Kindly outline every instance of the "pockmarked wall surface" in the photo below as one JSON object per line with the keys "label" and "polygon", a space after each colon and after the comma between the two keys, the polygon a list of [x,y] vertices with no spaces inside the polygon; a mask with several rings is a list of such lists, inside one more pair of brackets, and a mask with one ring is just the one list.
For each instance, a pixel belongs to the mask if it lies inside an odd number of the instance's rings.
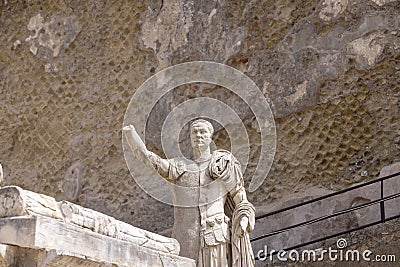
{"label": "pockmarked wall surface", "polygon": [[[126,108],[136,89],[148,78],[163,68],[187,61],[204,60],[220,62],[238,69],[253,79],[268,100],[274,113],[277,130],[277,147],[274,163],[261,188],[249,195],[249,200],[259,206],[269,204],[288,194],[299,192],[314,186],[337,191],[356,183],[376,178],[382,167],[400,160],[400,2],[391,0],[251,1],[67,1],[0,1],[0,160],[4,168],[4,185],[17,185],[30,190],[70,201],[110,215],[144,229],[160,232],[171,227],[173,221],[172,208],[147,196],[132,179],[125,162],[121,144],[123,119]],[[207,84],[191,84],[177,88],[160,100],[150,116],[147,129],[151,134],[145,139],[149,148],[162,155],[159,133],[164,119],[176,105],[196,96],[212,96],[229,104],[239,115],[246,126],[251,143],[251,158],[245,177],[247,185],[256,165],[260,147],[260,139],[254,115],[237,96],[224,89]],[[223,129],[216,127],[215,144],[228,149],[236,137],[229,137]],[[182,131],[182,150],[188,146],[188,136]]]}

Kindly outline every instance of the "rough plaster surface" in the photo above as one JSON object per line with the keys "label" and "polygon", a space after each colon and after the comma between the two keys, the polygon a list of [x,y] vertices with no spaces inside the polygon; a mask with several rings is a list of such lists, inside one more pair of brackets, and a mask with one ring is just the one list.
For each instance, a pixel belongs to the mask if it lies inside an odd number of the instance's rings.
{"label": "rough plaster surface", "polygon": [[[369,66],[373,66],[376,62],[376,61],[381,54],[383,50],[383,45],[380,44],[376,41],[383,37],[383,35],[373,34],[371,36],[363,37],[355,40],[349,43],[349,49],[351,49],[356,56],[356,58],[362,65],[362,59],[366,60]],[[357,57],[361,57],[361,59],[357,58]]]}
{"label": "rough plaster surface", "polygon": [[[151,199],[133,181],[125,164],[121,144],[121,132],[123,116],[130,98],[143,81],[164,67],[192,60],[211,60],[227,64],[242,71],[254,80],[270,102],[276,119],[278,144],[274,164],[263,186],[248,198],[255,204],[272,203],[283,196],[302,191],[311,185],[336,190],[377,177],[382,167],[400,159],[400,80],[399,1],[310,1],[306,0],[252,1],[164,1],[139,1],[56,1],[41,3],[35,1],[1,2],[0,67],[0,161],[4,167],[4,184],[13,184],[61,199],[70,199],[79,204],[105,213],[140,227],[157,232],[170,228],[172,224],[172,209]],[[252,113],[237,97],[223,89],[203,84],[196,84],[179,87],[159,102],[148,128],[151,134],[146,142],[154,152],[161,152],[159,134],[163,119],[173,107],[185,100],[200,95],[211,95],[233,106],[245,123],[251,139],[251,163],[245,178],[247,183],[259,153],[259,134]],[[53,32],[65,32],[69,39],[55,39],[56,48],[49,48],[49,42],[40,41],[44,33],[29,30],[32,17],[50,29],[53,21],[65,21],[69,26]],[[217,129],[214,142],[220,147],[228,148],[231,140],[222,129]],[[31,52],[32,42],[38,47],[36,56]],[[188,137],[183,137],[182,147],[187,147]]]}
{"label": "rough plaster surface", "polygon": [[342,1],[334,0],[327,0],[322,3],[323,7],[320,12],[319,15],[322,20],[329,21],[334,18],[336,17],[345,10],[348,4],[348,0],[340,0]]}
{"label": "rough plaster surface", "polygon": [[165,1],[164,5],[157,11],[149,9],[148,16],[144,21],[142,28],[142,40],[145,47],[150,48],[158,55],[159,67],[163,68],[169,66],[169,61],[170,51],[175,51],[177,50],[188,42],[187,37],[188,32],[193,25],[193,1]]}
{"label": "rough plaster surface", "polygon": [[39,46],[49,49],[52,53],[52,56],[55,57],[59,55],[61,48],[65,48],[69,46],[69,44],[73,42],[77,34],[80,32],[81,28],[78,24],[75,24],[73,18],[64,16],[56,15],[52,16],[50,22],[46,22],[40,13],[30,19],[27,26],[29,31],[33,32],[25,41],[30,43],[30,51],[35,55],[37,55],[38,51]]}

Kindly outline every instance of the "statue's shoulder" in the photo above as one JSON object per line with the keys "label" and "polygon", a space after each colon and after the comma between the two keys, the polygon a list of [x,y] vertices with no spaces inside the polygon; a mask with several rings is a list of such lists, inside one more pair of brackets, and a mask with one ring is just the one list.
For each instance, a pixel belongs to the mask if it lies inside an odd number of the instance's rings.
{"label": "statue's shoulder", "polygon": [[217,155],[230,155],[234,156],[233,155],[230,151],[223,149],[218,149],[214,151],[213,150],[212,156]]}
{"label": "statue's shoulder", "polygon": [[211,162],[212,161],[219,158],[223,158],[227,159],[229,158],[234,161],[236,160],[236,159],[233,154],[229,151],[224,149],[218,149],[214,151],[213,152],[211,158],[212,158]]}
{"label": "statue's shoulder", "polygon": [[216,179],[221,178],[222,180],[226,180],[229,179],[230,175],[238,168],[240,169],[240,165],[236,158],[234,156],[230,151],[222,149],[218,149],[213,152],[211,158],[209,165],[209,172],[212,178]]}

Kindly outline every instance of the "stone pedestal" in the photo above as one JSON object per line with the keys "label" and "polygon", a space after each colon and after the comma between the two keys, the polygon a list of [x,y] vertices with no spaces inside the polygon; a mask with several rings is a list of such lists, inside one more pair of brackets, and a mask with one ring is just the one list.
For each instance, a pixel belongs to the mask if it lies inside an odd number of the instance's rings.
{"label": "stone pedestal", "polygon": [[53,198],[24,190],[18,187],[4,187],[0,191],[0,267],[13,266],[21,266],[28,267],[33,266],[137,266],[196,266],[193,260],[178,256],[179,250],[179,245],[175,239],[167,238],[132,226],[100,213],[66,202],[56,202]]}

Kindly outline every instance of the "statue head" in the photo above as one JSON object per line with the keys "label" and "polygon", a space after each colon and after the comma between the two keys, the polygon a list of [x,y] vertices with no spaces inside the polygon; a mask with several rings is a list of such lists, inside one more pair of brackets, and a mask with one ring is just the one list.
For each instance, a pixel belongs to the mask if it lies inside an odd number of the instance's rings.
{"label": "statue head", "polygon": [[208,148],[209,147],[212,140],[212,136],[214,131],[212,124],[208,121],[203,119],[197,119],[191,123],[190,128],[190,132],[191,144],[194,149],[198,149],[203,150]]}

